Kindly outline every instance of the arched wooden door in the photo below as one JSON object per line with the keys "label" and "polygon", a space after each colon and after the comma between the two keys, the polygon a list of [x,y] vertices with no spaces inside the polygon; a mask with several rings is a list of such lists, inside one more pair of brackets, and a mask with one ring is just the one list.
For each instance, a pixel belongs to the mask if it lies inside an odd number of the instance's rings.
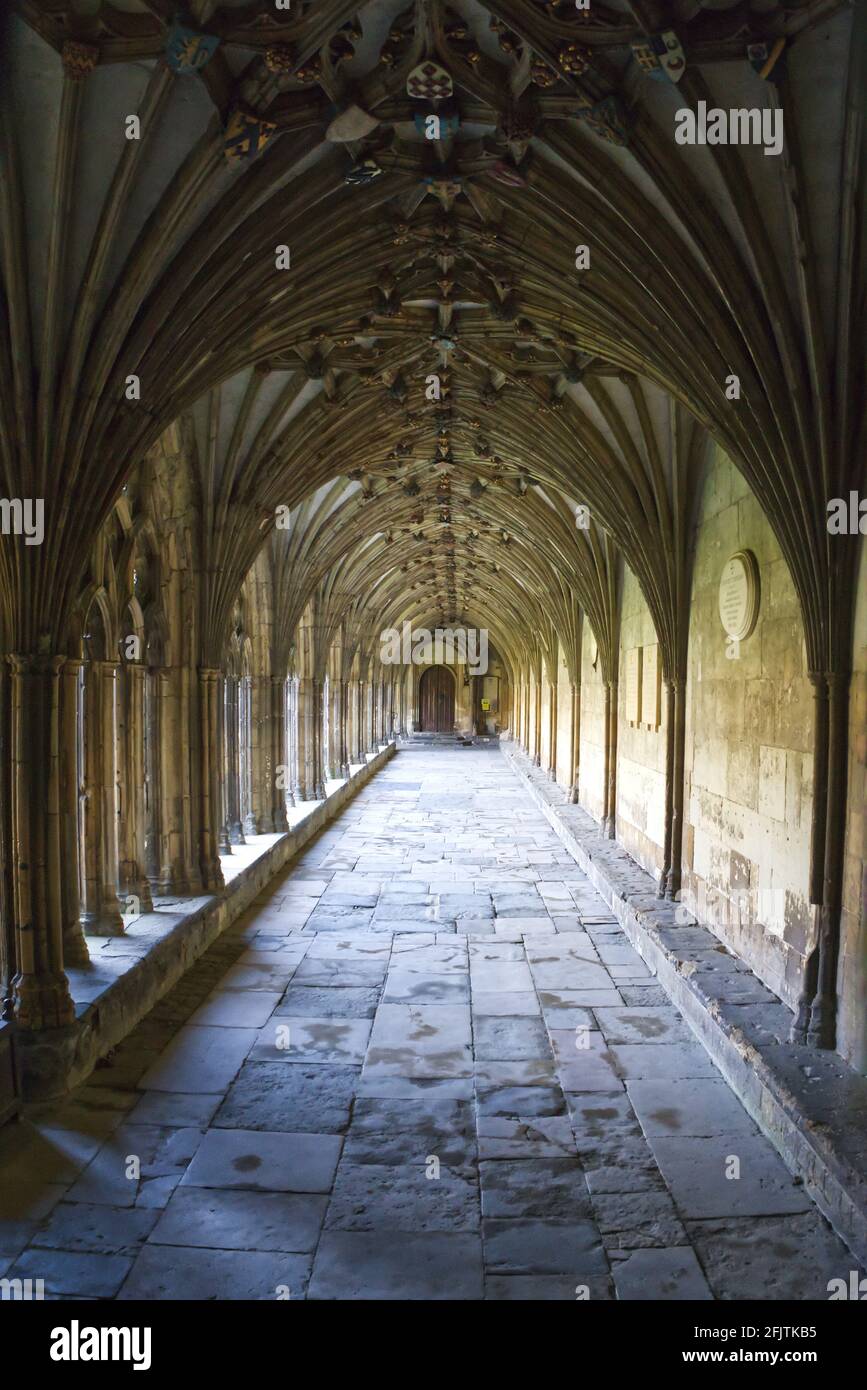
{"label": "arched wooden door", "polygon": [[433,666],[424,670],[420,678],[419,689],[420,730],[428,732],[453,732],[455,716],[455,683],[451,672],[443,666]]}

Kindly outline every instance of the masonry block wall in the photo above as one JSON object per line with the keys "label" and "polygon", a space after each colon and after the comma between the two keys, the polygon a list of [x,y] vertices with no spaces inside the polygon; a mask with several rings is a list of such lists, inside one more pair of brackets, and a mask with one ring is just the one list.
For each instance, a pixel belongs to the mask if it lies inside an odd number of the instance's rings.
{"label": "masonry block wall", "polygon": [[[634,575],[626,566],[622,596],[618,704],[617,837],[641,865],[656,875],[662,867],[665,829],[665,712],[660,679],[649,658],[658,652],[658,643],[651,615]],[[625,671],[629,653],[641,653],[637,661],[640,677],[638,697],[638,719],[631,717],[636,712],[628,707],[630,694]]]}
{"label": "masonry block wall", "polygon": [[583,628],[581,663],[581,711],[579,804],[596,819],[602,818],[604,802],[604,752],[605,738],[604,725],[605,687],[601,671],[601,659],[597,653],[594,665],[595,640],[588,623]]}
{"label": "masonry block wall", "polygon": [[844,1057],[861,1071],[867,1071],[867,549],[862,548],[855,622],[853,668],[849,724],[848,793],[839,986],[841,1002],[838,1047]]}
{"label": "masonry block wall", "polygon": [[[698,491],[689,539],[690,579],[684,765],[684,823],[681,898],[687,909],[713,930],[792,1009],[797,1003],[805,960],[814,943],[814,911],[808,897],[813,783],[813,697],[797,593],[775,535],[750,487],[720,448],[713,447]],[[616,836],[637,862],[658,878],[664,863],[667,703],[653,619],[635,574],[624,564],[618,598],[616,785]],[[867,1070],[867,867],[867,563],[862,555],[855,629],[850,717],[844,898],[838,985],[840,1016],[839,1051],[854,1065]],[[605,812],[606,731],[603,662],[591,625],[584,619],[580,654],[579,805],[600,822]],[[529,717],[524,724],[524,745],[532,757],[536,746],[536,719],[541,718],[541,764],[565,791],[571,790],[571,685],[561,643],[556,674],[556,718],[551,721],[551,683],[543,678],[541,697],[529,672]],[[727,637],[719,615],[719,580],[727,559],[744,549],[756,557],[760,588],[758,618],[752,633],[736,645]],[[640,688],[628,674],[640,652]],[[556,732],[556,748],[549,747],[552,722]]]}
{"label": "masonry block wall", "polygon": [[571,790],[573,762],[572,733],[572,687],[562,645],[558,643],[557,688],[557,715],[556,754],[552,761],[555,766],[557,783],[567,790]]}
{"label": "masonry block wall", "polygon": [[[771,528],[745,482],[727,458],[717,450],[707,474],[695,536],[689,650],[686,758],[687,778],[684,899],[791,1006],[796,1000],[811,921],[808,890],[812,781],[812,689],[807,673],[801,620],[795,590]],[[719,574],[730,555],[741,549],[752,550],[758,562],[761,591],[757,626],[734,653],[721,625],[718,608]]]}

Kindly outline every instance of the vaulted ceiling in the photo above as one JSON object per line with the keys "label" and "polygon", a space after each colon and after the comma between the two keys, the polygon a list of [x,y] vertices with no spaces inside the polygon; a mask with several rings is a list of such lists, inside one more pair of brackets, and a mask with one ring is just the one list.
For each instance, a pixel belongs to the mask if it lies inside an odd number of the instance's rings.
{"label": "vaulted ceiling", "polygon": [[[658,630],[666,671],[681,660],[688,528],[709,437],[730,453],[763,504],[794,574],[814,670],[834,662],[834,600],[851,582],[851,549],[828,546],[825,500],[858,485],[864,452],[864,278],[863,77],[846,0],[592,0],[587,10],[568,0],[292,0],[290,5],[193,2],[181,35],[169,0],[24,0],[8,34],[0,206],[4,323],[0,339],[0,465],[4,492],[46,498],[46,544],[0,548],[0,590],[9,649],[57,649],[93,531],[137,463],[172,420],[188,414],[194,426],[208,572],[217,575],[202,618],[205,656],[219,651],[238,586],[264,543],[283,556],[294,614],[318,584],[327,587],[331,609],[373,627],[413,620],[480,622],[513,655],[570,637],[580,604],[609,660],[615,551],[637,574]],[[677,144],[675,112],[699,106],[783,110],[785,147]],[[651,39],[670,33],[663,67]]]}

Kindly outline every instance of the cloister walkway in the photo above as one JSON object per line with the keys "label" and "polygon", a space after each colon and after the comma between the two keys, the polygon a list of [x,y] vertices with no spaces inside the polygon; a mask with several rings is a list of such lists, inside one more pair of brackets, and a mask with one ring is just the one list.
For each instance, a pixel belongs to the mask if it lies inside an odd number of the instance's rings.
{"label": "cloister walkway", "polygon": [[48,1296],[108,1299],[549,1299],[827,1299],[830,1278],[849,1278],[853,1258],[753,1123],[491,741],[471,747],[423,742],[404,747],[243,918],[227,932],[81,1089],[0,1134],[0,1275],[44,1279]]}

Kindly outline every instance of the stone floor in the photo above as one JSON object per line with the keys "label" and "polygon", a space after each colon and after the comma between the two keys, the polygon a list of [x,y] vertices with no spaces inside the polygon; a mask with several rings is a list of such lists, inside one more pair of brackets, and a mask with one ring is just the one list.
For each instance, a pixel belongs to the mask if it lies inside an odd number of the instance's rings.
{"label": "stone floor", "polygon": [[830,1278],[848,1278],[856,1263],[741,1107],[493,743],[406,747],[172,991],[83,1088],[0,1133],[0,1276],[44,1279],[47,1296],[106,1299],[827,1299]]}

